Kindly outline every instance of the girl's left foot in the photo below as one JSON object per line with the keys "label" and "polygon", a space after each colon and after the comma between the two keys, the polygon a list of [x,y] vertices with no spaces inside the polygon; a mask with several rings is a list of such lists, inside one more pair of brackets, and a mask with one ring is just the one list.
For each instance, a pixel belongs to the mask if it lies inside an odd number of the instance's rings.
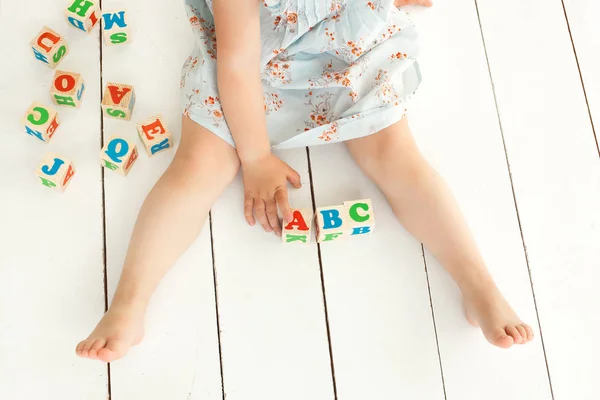
{"label": "girl's left foot", "polygon": [[523,323],[508,303],[494,283],[491,283],[470,292],[465,291],[464,296],[464,300],[466,315],[468,320],[472,325],[480,327],[487,340],[494,345],[503,348],[508,348],[515,344],[524,344],[532,340],[534,336],[533,331],[529,325]]}

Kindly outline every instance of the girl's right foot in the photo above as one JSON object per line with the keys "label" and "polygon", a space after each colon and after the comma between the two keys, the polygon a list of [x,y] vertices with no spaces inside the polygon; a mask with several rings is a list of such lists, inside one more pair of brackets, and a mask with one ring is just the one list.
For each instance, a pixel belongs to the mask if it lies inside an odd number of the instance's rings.
{"label": "girl's right foot", "polygon": [[143,339],[144,317],[144,312],[134,312],[130,309],[120,310],[111,307],[103,317],[89,337],[78,344],[76,350],[77,355],[84,358],[97,359],[106,362],[110,362],[123,357],[131,347],[138,344]]}

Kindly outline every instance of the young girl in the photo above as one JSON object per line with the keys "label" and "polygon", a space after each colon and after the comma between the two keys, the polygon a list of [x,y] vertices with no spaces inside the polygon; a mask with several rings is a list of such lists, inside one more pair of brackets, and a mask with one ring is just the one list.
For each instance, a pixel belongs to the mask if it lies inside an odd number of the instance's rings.
{"label": "young girl", "polygon": [[290,148],[344,141],[358,164],[384,193],[401,223],[424,244],[448,270],[462,291],[467,317],[472,324],[478,325],[489,342],[504,349],[533,339],[533,330],[521,321],[496,287],[449,189],[416,148],[405,116],[408,99],[416,91],[421,79],[416,58],[416,32],[406,13],[396,7],[407,4],[431,5],[426,0],[186,0],[190,21],[197,38],[197,49],[184,65],[182,83],[184,102],[182,137],[175,159],[148,196],[139,214],[118,286],[110,308],[89,337],[76,346],[77,355],[109,362],[124,356],[130,347],[142,341],[145,312],[151,296],[164,275],[198,235],[213,203],[241,169],[245,191],[244,209],[247,222],[253,226],[257,221],[265,231],[281,234],[278,208],[286,222],[292,219],[286,183],[300,188],[299,174],[270,152],[274,148]]}

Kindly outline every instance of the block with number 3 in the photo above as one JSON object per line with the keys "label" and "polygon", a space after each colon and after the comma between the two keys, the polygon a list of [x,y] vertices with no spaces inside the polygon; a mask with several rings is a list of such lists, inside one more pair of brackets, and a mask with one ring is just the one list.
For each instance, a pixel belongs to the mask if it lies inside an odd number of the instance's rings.
{"label": "block with number 3", "polygon": [[108,169],[115,171],[124,176],[128,174],[138,157],[138,153],[136,145],[120,137],[111,137],[106,143],[100,154],[101,160],[101,165]]}

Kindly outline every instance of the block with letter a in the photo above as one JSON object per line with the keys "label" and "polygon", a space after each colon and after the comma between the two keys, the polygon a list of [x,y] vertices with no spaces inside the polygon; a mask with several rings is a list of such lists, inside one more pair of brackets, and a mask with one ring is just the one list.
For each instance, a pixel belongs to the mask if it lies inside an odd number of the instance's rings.
{"label": "block with letter a", "polygon": [[130,85],[109,82],[106,87],[101,104],[104,115],[112,118],[129,121],[131,118],[135,104],[135,96],[134,87]]}
{"label": "block with letter a", "polygon": [[286,224],[284,221],[282,228],[282,239],[283,243],[300,244],[306,244],[310,243],[312,220],[312,210],[306,209],[293,209],[293,220]]}

